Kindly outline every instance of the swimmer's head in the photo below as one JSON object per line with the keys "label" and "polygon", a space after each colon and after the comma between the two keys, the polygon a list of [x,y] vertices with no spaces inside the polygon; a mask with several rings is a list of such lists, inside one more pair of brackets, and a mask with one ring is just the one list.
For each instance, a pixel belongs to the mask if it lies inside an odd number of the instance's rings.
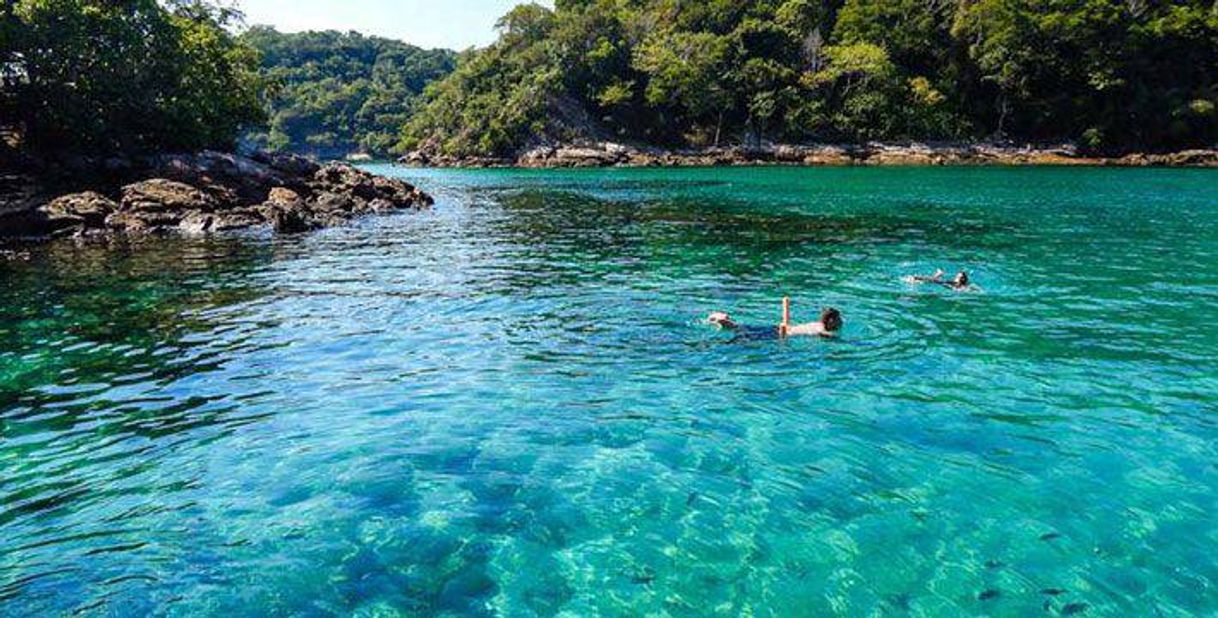
{"label": "swimmer's head", "polygon": [[825,308],[821,315],[821,322],[825,330],[829,332],[835,332],[841,329],[843,325],[843,320],[841,312],[834,308]]}
{"label": "swimmer's head", "polygon": [[706,321],[710,324],[723,328],[734,328],[737,326],[728,313],[716,311],[709,314]]}
{"label": "swimmer's head", "polygon": [[958,288],[962,288],[970,286],[970,279],[968,274],[964,271],[960,271],[953,280],[953,285]]}

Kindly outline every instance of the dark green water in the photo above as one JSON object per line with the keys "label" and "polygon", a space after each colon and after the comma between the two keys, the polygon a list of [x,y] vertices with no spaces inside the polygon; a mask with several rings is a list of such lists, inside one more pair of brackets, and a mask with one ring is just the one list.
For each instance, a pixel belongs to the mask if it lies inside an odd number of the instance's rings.
{"label": "dark green water", "polygon": [[[4,616],[487,615],[1189,616],[1218,614],[1218,174],[1212,171],[1071,169],[751,169],[667,171],[443,172],[380,168],[416,180],[440,198],[434,213],[381,218],[297,238],[241,237],[33,248],[27,260],[0,260],[0,611]],[[794,297],[796,317],[810,319],[825,304],[842,308],[848,325],[839,341],[739,342],[697,323],[711,309],[728,309],[745,323],[773,323],[782,294]],[[982,290],[967,294],[903,283],[901,276],[938,267],[970,270]]]}

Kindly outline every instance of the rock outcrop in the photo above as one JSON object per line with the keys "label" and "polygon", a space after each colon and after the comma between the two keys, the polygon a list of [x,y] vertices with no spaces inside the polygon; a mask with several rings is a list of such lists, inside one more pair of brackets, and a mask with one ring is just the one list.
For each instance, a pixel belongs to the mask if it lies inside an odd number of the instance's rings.
{"label": "rock outcrop", "polygon": [[42,236],[163,233],[206,234],[253,227],[266,227],[280,233],[297,233],[342,224],[358,216],[430,207],[432,198],[406,182],[374,175],[339,162],[323,166],[299,156],[261,153],[250,157],[214,152],[161,156],[131,165],[112,189],[83,191],[41,200],[24,194],[22,203],[0,212],[0,236]]}

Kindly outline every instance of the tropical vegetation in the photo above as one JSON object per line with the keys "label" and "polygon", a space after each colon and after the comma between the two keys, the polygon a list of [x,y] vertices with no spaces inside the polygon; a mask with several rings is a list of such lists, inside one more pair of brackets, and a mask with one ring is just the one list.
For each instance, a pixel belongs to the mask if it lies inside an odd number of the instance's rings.
{"label": "tropical vegetation", "polygon": [[0,5],[0,130],[34,150],[100,154],[233,147],[242,135],[256,146],[334,156],[356,151],[378,154],[422,148],[445,154],[510,156],[534,145],[577,139],[608,139],[671,146],[780,142],[852,142],[879,139],[1073,141],[1092,151],[1174,149],[1218,143],[1218,5],[1211,0],[555,0],[553,8],[524,3],[502,17],[494,45],[457,54],[347,32],[284,34],[260,26],[246,30],[228,4],[207,0],[9,0]]}
{"label": "tropical vegetation", "polygon": [[269,149],[312,153],[326,158],[354,152],[384,155],[398,142],[401,128],[409,118],[427,84],[453,71],[457,54],[447,50],[426,50],[394,40],[333,31],[284,34],[267,27],[255,26],[241,36],[240,41],[260,52],[263,75],[270,85],[268,126],[249,135],[254,144]]}
{"label": "tropical vegetation", "polygon": [[500,40],[486,49],[463,55],[454,73],[429,88],[426,101],[403,130],[400,149],[429,148],[448,154],[508,155],[535,143],[583,137],[616,137],[657,144],[707,146],[731,141],[748,143],[900,139],[949,140],[1008,138],[1039,141],[1070,140],[1092,150],[1160,149],[1213,144],[1218,138],[1218,4],[1208,0],[557,0],[552,10],[536,4],[521,5],[500,20]]}
{"label": "tropical vegetation", "polygon": [[259,123],[264,119],[263,83],[255,50],[239,43],[229,31],[238,15],[222,6],[198,0],[7,0],[0,11],[0,129],[19,134],[22,147],[35,151],[92,154],[132,153],[231,147],[243,126]]}

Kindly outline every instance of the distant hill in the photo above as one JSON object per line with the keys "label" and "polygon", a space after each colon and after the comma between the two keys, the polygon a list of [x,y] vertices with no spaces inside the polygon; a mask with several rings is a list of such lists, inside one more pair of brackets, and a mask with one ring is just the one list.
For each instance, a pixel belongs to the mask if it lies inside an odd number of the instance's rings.
{"label": "distant hill", "polygon": [[456,54],[448,50],[425,50],[396,40],[332,31],[285,34],[268,27],[255,26],[240,36],[242,41],[261,52],[263,76],[269,79],[270,118],[266,127],[246,136],[248,143],[271,150],[313,154],[329,159],[359,152],[383,157],[399,140],[401,130],[428,84],[450,73],[455,68]]}

